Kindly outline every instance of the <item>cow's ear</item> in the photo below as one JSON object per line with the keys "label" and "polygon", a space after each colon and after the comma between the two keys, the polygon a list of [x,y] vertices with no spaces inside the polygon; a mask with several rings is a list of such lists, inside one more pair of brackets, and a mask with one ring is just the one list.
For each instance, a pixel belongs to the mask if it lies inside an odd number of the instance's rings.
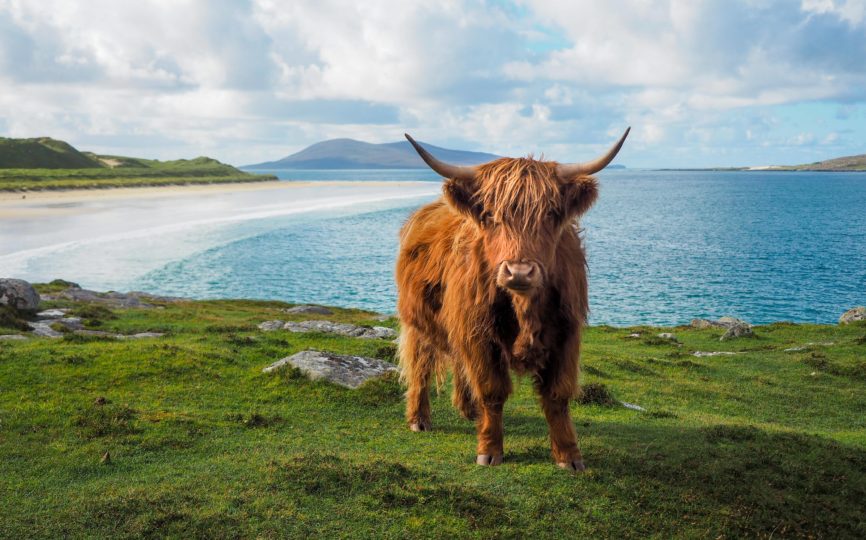
{"label": "cow's ear", "polygon": [[588,177],[578,177],[563,185],[563,199],[567,216],[570,218],[575,218],[580,216],[588,210],[595,202],[598,196],[598,186],[595,178],[586,176]]}
{"label": "cow's ear", "polygon": [[476,199],[476,188],[473,182],[464,180],[450,179],[443,184],[443,192],[446,202],[453,208],[459,212],[479,222],[483,213],[483,209]]}

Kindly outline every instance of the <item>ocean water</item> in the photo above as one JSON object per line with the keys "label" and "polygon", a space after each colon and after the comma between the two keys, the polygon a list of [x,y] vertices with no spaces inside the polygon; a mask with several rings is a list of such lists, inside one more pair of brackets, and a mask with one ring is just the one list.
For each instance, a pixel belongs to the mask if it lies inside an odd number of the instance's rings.
{"label": "ocean water", "polygon": [[[845,309],[866,303],[866,173],[635,171],[603,171],[599,203],[581,220],[590,264],[591,324],[683,324],[696,317],[738,316],[754,323],[785,321],[834,323]],[[63,277],[95,289],[138,290],[201,298],[260,298],[366,308],[382,312],[394,312],[396,295],[393,273],[399,227],[414,209],[438,196],[439,183],[422,171],[279,171],[290,180],[358,180],[357,185],[325,185],[288,190],[202,197],[100,203],[98,208],[56,217],[50,224],[22,222],[11,232],[8,220],[0,225],[0,273],[35,280]],[[371,183],[363,180],[429,180],[425,182]]]}

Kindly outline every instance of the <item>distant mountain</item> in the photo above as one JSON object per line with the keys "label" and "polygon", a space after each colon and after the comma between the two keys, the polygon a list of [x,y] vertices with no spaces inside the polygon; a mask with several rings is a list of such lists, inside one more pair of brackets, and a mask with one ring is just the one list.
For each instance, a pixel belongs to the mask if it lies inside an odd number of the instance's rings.
{"label": "distant mountain", "polygon": [[80,152],[66,142],[46,137],[23,139],[6,138],[0,137],[0,168],[29,169],[39,168],[44,169],[69,169],[100,168],[105,166],[93,155]]}
{"label": "distant mountain", "polygon": [[[410,169],[427,167],[415,151],[407,141],[379,144],[375,144],[349,139],[333,139],[314,144],[296,153],[275,161],[255,164],[241,167],[247,169]],[[420,143],[440,160],[459,165],[471,165],[488,162],[499,157],[493,154],[446,149],[425,143]]]}

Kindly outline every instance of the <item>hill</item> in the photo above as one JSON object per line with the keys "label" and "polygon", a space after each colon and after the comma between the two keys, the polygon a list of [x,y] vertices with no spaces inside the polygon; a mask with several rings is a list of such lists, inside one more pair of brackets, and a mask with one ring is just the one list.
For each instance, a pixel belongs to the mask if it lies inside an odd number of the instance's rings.
{"label": "hill", "polygon": [[[777,324],[755,327],[755,337],[719,343],[723,329],[588,327],[583,348],[584,397],[570,404],[588,469],[577,477],[556,468],[550,457],[547,426],[529,379],[515,379],[515,390],[505,406],[506,462],[495,469],[475,466],[475,427],[451,408],[449,382],[432,395],[434,431],[410,433],[403,418],[402,390],[395,379],[374,380],[355,391],[308,379],[292,369],[261,373],[272,361],[309,348],[353,355],[393,358],[395,347],[390,341],[257,329],[262,321],[323,317],[287,314],[282,302],[227,300],[155,303],[162,309],[121,309],[55,299],[42,307],[67,308],[92,331],[126,334],[156,331],[164,336],[122,340],[95,333],[69,333],[64,337],[0,341],[0,508],[1,538],[229,538],[768,538],[866,538],[862,501],[866,500],[866,322],[844,326]],[[360,311],[335,309],[329,320],[396,327],[396,321]],[[664,331],[676,331],[677,342],[655,337]],[[700,357],[694,351],[723,351],[734,354]],[[642,406],[644,411],[625,408],[617,400]]]}
{"label": "hill", "polygon": [[[343,138],[324,141],[312,145],[296,153],[278,160],[244,166],[245,169],[418,169],[428,168],[407,141],[378,144]],[[453,150],[422,143],[429,151],[442,160],[459,165],[472,165],[490,161],[499,157],[488,153]]]}
{"label": "hill", "polygon": [[100,168],[105,166],[93,154],[88,155],[79,151],[66,142],[46,137],[24,139],[4,138],[0,137],[0,169],[65,169]]}
{"label": "hill", "polygon": [[0,138],[0,191],[125,187],[180,184],[243,182],[271,180],[277,179],[272,175],[257,175],[248,173],[208,157],[163,161],[122,156],[104,155],[80,151],[64,141],[44,137],[31,139]]}
{"label": "hill", "polygon": [[866,171],[866,153],[860,155],[840,157],[813,163],[786,167],[780,167],[785,170],[819,171]]}

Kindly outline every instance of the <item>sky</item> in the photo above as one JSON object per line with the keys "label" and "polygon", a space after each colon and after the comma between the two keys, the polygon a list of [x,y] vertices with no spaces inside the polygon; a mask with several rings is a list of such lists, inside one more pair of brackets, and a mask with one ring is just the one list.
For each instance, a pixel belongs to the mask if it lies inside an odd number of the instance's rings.
{"label": "sky", "polygon": [[278,159],[324,139],[346,137],[378,143],[401,140],[403,132],[439,146],[517,156],[531,154],[561,161],[583,161],[603,151],[630,125],[633,131],[618,161],[630,167],[707,167],[806,163],[832,157],[866,153],[866,0],[363,0],[0,0],[0,137],[52,136],[98,153],[169,159],[206,155],[237,165]]}

